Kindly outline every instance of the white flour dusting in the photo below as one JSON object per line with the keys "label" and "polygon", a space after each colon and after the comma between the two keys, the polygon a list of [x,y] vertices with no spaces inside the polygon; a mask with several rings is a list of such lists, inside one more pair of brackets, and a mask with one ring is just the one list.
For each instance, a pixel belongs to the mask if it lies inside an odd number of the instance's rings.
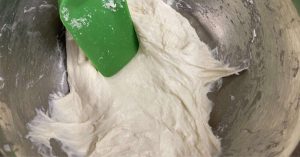
{"label": "white flour dusting", "polygon": [[83,18],[74,19],[76,18],[71,19],[71,26],[74,28],[80,29],[84,26],[89,26],[89,22],[87,18],[81,17]]}
{"label": "white flour dusting", "polygon": [[116,12],[118,8],[119,6],[119,8],[123,8],[125,6],[122,4],[126,3],[125,0],[102,0],[103,2],[103,7],[105,7],[105,8],[110,10],[111,11]]}

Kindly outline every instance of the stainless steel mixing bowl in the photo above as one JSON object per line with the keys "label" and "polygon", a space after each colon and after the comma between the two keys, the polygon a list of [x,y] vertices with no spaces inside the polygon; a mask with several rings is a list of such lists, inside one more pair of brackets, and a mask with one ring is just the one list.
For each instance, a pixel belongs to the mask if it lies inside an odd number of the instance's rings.
{"label": "stainless steel mixing bowl", "polygon": [[[215,57],[233,66],[248,67],[250,68],[239,76],[228,77],[223,80],[223,88],[207,95],[216,103],[211,116],[210,124],[216,135],[222,138],[223,156],[260,157],[288,156],[295,150],[293,156],[300,156],[299,152],[300,148],[295,149],[300,137],[300,74],[299,70],[300,48],[300,19],[291,0],[174,0],[164,0],[188,19],[198,32],[199,37],[213,49],[218,49],[214,53]],[[0,155],[5,156],[38,156],[35,149],[26,138],[27,131],[26,125],[35,115],[35,108],[47,109],[49,94],[57,92],[68,93],[65,59],[64,31],[58,17],[57,0],[0,0]],[[59,148],[60,142],[51,138],[51,144],[55,155],[62,156],[66,155]]]}

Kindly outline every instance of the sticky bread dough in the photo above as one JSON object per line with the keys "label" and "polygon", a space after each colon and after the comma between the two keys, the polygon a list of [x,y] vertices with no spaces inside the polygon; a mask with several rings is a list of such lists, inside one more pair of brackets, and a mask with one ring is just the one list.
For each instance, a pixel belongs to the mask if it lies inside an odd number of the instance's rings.
{"label": "sticky bread dough", "polygon": [[217,156],[221,153],[220,141],[214,136],[208,123],[210,113],[212,108],[212,104],[207,97],[212,83],[222,77],[234,74],[241,70],[229,67],[214,59],[208,47],[198,37],[195,31],[186,19],[161,0],[128,0],[129,7],[140,42],[140,48],[136,57],[121,71],[116,75],[110,78],[105,78],[99,73],[95,69],[79,49],[71,38],[67,38],[67,59],[68,81],[70,88],[70,93],[64,97],[56,96],[52,97],[49,103],[49,109],[46,113],[37,109],[37,115],[28,125],[29,132],[28,137],[37,147],[40,153],[45,156],[54,156],[50,142],[51,137],[61,142],[63,151],[70,156],[117,157],[202,157]]}

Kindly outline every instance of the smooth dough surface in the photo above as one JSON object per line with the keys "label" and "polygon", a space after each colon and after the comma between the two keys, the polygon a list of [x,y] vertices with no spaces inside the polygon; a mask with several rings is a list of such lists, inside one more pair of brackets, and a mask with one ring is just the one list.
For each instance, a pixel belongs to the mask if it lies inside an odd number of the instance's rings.
{"label": "smooth dough surface", "polygon": [[237,73],[238,69],[230,68],[213,58],[209,49],[198,37],[195,31],[186,19],[161,0],[128,0],[130,10],[140,41],[140,48],[136,57],[120,72],[112,78],[105,78],[99,73],[95,69],[79,49],[71,38],[67,38],[67,59],[68,81],[70,88],[70,93],[65,96],[52,96],[49,105],[49,111],[37,110],[37,115],[28,125],[29,131],[28,138],[37,146],[40,153],[45,156],[54,156],[50,143],[50,139],[55,139],[62,144],[62,148],[69,156],[114,157],[201,157],[218,156],[221,151],[220,142],[213,134],[208,122],[212,104],[207,97],[213,82],[223,77]]}

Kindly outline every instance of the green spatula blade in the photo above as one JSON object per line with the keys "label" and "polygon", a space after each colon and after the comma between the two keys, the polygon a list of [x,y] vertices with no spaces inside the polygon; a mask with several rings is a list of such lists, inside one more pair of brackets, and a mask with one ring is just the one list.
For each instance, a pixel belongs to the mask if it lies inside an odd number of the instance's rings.
{"label": "green spatula blade", "polygon": [[79,46],[94,65],[97,70],[105,76],[108,77],[112,76],[122,69],[135,55],[138,49],[138,41],[130,15],[126,0],[59,0],[59,7],[61,20],[66,28],[72,35],[72,36]]}

